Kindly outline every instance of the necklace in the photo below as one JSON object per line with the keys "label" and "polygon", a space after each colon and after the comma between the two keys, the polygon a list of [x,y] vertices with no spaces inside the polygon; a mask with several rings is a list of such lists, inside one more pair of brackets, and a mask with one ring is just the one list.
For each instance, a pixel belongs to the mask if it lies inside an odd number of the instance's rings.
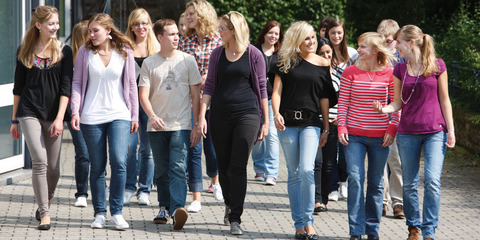
{"label": "necklace", "polygon": [[99,55],[106,56],[110,55],[112,52],[112,51],[104,53],[101,53],[100,50],[97,50],[97,52]]}
{"label": "necklace", "polygon": [[[403,90],[406,77],[406,76],[408,72],[408,65],[406,68],[405,73],[403,79],[401,90],[401,102],[402,100],[403,104],[407,104],[410,99],[411,98],[413,94],[419,78],[420,76],[420,69],[422,66],[423,65],[419,64],[419,68],[416,75],[417,75],[417,77],[415,81],[415,83],[410,94],[410,95],[406,101],[403,98]],[[407,65],[408,64],[410,64],[408,61]],[[412,69],[413,72],[413,68],[410,66]]]}
{"label": "necklace", "polygon": [[370,81],[374,81],[373,80],[375,76],[375,75],[374,73],[373,78],[370,76],[369,71],[366,71],[367,74],[370,80]]}

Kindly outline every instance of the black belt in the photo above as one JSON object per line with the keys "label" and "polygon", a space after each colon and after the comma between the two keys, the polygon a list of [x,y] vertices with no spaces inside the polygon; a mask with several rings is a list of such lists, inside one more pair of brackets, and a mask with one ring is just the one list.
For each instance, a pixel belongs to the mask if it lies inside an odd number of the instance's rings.
{"label": "black belt", "polygon": [[311,118],[314,114],[313,112],[303,109],[305,110],[285,110],[283,114],[282,114],[285,120],[288,121],[303,121]]}

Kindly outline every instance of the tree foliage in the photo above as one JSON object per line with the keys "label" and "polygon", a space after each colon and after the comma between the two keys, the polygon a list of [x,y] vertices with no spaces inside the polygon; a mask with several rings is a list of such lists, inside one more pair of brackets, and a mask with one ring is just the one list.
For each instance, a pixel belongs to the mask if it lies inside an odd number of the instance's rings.
{"label": "tree foliage", "polygon": [[344,18],[344,9],[346,0],[292,0],[288,1],[282,0],[252,0],[248,1],[242,0],[218,0],[210,2],[216,10],[220,17],[230,11],[239,11],[246,19],[250,29],[250,37],[252,42],[256,39],[264,24],[269,20],[277,20],[282,26],[282,31],[286,30],[292,22],[303,20],[308,22],[317,29],[323,17],[331,17]]}

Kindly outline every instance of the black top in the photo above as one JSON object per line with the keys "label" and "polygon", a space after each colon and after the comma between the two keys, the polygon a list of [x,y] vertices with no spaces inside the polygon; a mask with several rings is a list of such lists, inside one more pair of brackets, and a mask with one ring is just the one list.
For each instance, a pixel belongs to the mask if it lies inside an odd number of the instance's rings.
{"label": "black top", "polygon": [[[22,62],[17,59],[13,92],[14,95],[20,95],[20,100],[17,112],[15,117],[35,117],[42,120],[54,121],[58,113],[59,101],[61,95],[70,98],[71,92],[71,85],[73,73],[73,58],[72,49],[66,44],[62,50],[63,57],[58,63],[51,63],[51,58],[40,58],[36,56],[32,68],[27,68]],[[64,119],[68,120],[70,116],[66,115]]]}
{"label": "black top", "polygon": [[251,75],[249,61],[248,48],[244,53],[236,62],[230,62],[226,57],[224,48],[223,50],[218,63],[217,78],[217,84],[215,88],[215,91],[212,97],[211,108],[211,112],[224,113],[234,118],[235,117],[247,114],[258,114],[259,112],[257,105],[256,95],[255,94],[252,85]]}
{"label": "black top", "polygon": [[270,100],[272,95],[274,82],[275,74],[274,72],[273,72],[278,59],[278,57],[277,53],[274,53],[270,56],[265,55],[265,53],[264,53],[261,45],[256,45],[256,46],[262,53],[264,57],[266,65],[267,88],[268,99]]}
{"label": "black top", "polygon": [[[319,101],[322,98],[328,98],[335,94],[329,70],[329,66],[318,66],[301,59],[297,66],[289,70],[287,74],[280,72],[279,67],[275,67],[274,71],[281,77],[283,87],[282,89],[280,109],[279,112],[284,118],[286,126],[304,127],[309,126],[313,126],[324,127],[319,117],[321,111]],[[303,111],[303,120],[295,120],[289,119],[295,114],[291,111]]]}
{"label": "black top", "polygon": [[[134,57],[134,59],[137,64],[140,68],[142,67],[143,61],[148,57]],[[139,77],[141,76],[138,76],[136,82],[137,80],[137,87],[139,83]]]}

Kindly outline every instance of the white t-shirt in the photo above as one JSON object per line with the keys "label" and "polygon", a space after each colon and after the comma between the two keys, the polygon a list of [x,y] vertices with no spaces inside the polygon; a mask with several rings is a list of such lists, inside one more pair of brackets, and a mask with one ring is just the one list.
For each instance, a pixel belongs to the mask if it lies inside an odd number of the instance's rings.
{"label": "white t-shirt", "polygon": [[[158,53],[151,56],[144,60],[140,73],[139,87],[150,87],[149,100],[156,115],[164,120],[165,126],[164,131],[192,130],[191,121],[191,104],[190,85],[196,85],[201,83],[202,79],[198,69],[196,61],[193,56],[180,51],[175,51],[176,53],[174,57],[167,59],[163,58]],[[150,120],[147,125],[147,131],[157,131],[151,127]]]}
{"label": "white t-shirt", "polygon": [[80,119],[81,124],[101,124],[114,121],[112,120],[124,120],[131,121],[131,115],[129,110],[126,105],[123,93],[122,73],[125,62],[121,54],[120,54],[113,50],[110,61],[106,68],[100,58],[99,54],[95,54],[91,51],[89,52],[88,67],[88,80],[83,109]]}

